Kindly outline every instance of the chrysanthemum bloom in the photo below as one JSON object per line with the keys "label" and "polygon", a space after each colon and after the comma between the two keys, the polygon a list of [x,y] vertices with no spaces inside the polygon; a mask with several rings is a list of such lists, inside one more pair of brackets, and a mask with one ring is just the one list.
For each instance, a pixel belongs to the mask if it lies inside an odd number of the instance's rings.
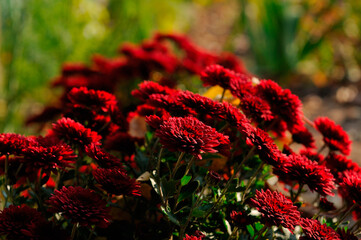
{"label": "chrysanthemum bloom", "polygon": [[150,95],[155,94],[161,94],[168,95],[172,94],[176,92],[176,90],[171,89],[165,86],[160,85],[157,83],[150,81],[144,81],[140,84],[139,85],[139,89],[133,90],[131,94],[135,97],[141,100],[146,101],[149,97]]}
{"label": "chrysanthemum bloom", "polygon": [[98,133],[90,130],[92,129],[86,128],[81,124],[69,118],[63,118],[54,123],[53,125],[53,129],[52,127],[53,134],[59,138],[59,139],[63,139],[68,142],[72,144],[75,144],[81,147],[85,147],[86,145],[93,144],[100,145],[99,141],[101,140],[101,136],[97,134]]}
{"label": "chrysanthemum bloom", "polygon": [[110,194],[120,195],[135,196],[140,196],[140,184],[136,180],[131,178],[123,171],[116,169],[101,169],[99,168],[92,172],[92,173],[96,181],[100,184],[102,188]]}
{"label": "chrysanthemum bloom", "polygon": [[326,117],[320,117],[314,120],[316,129],[323,135],[323,140],[328,147],[332,150],[339,151],[343,154],[345,155],[349,155],[351,150],[351,140],[350,140],[348,135],[343,129],[340,125],[336,125],[333,121]]}
{"label": "chrysanthemum bloom", "polygon": [[209,184],[211,186],[215,186],[219,184],[222,180],[222,176],[216,172],[212,170],[207,173],[209,174],[207,174],[205,179],[208,185]]}
{"label": "chrysanthemum bloom", "polygon": [[29,172],[37,171],[41,168],[43,172],[48,174],[51,172],[57,173],[57,169],[64,169],[70,166],[71,163],[74,163],[77,156],[74,153],[72,149],[69,145],[61,142],[55,145],[47,147],[39,146],[31,146],[25,149],[23,155],[24,156],[20,161],[25,164],[26,167]]}
{"label": "chrysanthemum bloom", "polygon": [[266,100],[271,106],[271,110],[275,116],[279,116],[282,120],[286,122],[289,130],[292,131],[296,128],[303,125],[303,120],[302,122],[303,115],[302,108],[302,104],[300,100],[296,95],[292,94],[289,89],[283,89],[275,82],[271,80],[262,80],[257,87],[258,92],[262,98]]}
{"label": "chrysanthemum bloom", "polygon": [[256,123],[260,124],[266,121],[271,121],[274,117],[267,102],[261,98],[255,95],[245,95],[245,96],[241,98],[240,106],[242,110],[248,118],[252,119]]}
{"label": "chrysanthemum bloom", "polygon": [[337,230],[338,236],[339,234],[340,239],[345,240],[358,240],[357,236],[354,235],[350,230],[346,232],[346,230],[341,228],[338,228]]}
{"label": "chrysanthemum bloom", "polygon": [[119,159],[107,152],[103,149],[99,147],[95,144],[92,144],[85,147],[85,153],[95,161],[100,167],[105,168],[121,170],[124,170],[123,166],[120,159]]}
{"label": "chrysanthemum bloom", "polygon": [[49,198],[48,203],[50,206],[49,211],[55,213],[61,213],[66,219],[70,219],[73,224],[79,223],[82,226],[90,226],[95,225],[98,227],[107,227],[109,223],[108,209],[106,206],[106,202],[96,193],[92,190],[83,188],[78,186],[77,187],[69,186],[67,189],[64,185],[60,191],[56,190],[53,195]]}
{"label": "chrysanthemum bloom", "polygon": [[153,94],[152,93],[147,101],[147,103],[157,108],[160,108],[165,110],[170,113],[171,113],[172,116],[185,116],[196,115],[196,112],[190,108],[185,106],[182,102],[178,101],[174,95]]}
{"label": "chrysanthemum bloom", "polygon": [[34,226],[35,225],[45,219],[40,212],[35,209],[31,208],[26,205],[18,206],[12,205],[0,212],[0,236],[6,236],[6,239],[12,240],[29,239],[29,234]]}
{"label": "chrysanthemum bloom", "polygon": [[299,152],[299,154],[306,157],[311,160],[319,163],[319,164],[323,163],[324,159],[324,156],[308,148],[309,149],[301,149]]}
{"label": "chrysanthemum bloom", "polygon": [[300,224],[303,230],[304,236],[300,237],[300,240],[341,240],[341,239],[335,230],[334,230],[330,227],[329,227],[325,224],[321,224],[318,220],[302,218],[301,217]]}
{"label": "chrysanthemum bloom", "polygon": [[323,197],[321,199],[320,197],[319,208],[324,212],[326,212],[336,210],[336,209],[333,203],[329,201],[328,200],[327,198]]}
{"label": "chrysanthemum bloom", "polygon": [[339,191],[342,196],[342,197],[351,202],[356,203],[361,203],[361,175],[359,172],[351,171],[346,171],[342,173],[343,177],[339,183]]}
{"label": "chrysanthemum bloom", "polygon": [[301,127],[297,129],[295,129],[292,133],[292,141],[303,145],[304,147],[309,148],[315,148],[315,141],[312,135],[308,130],[306,127]]}
{"label": "chrysanthemum bloom", "polygon": [[281,225],[293,232],[294,227],[299,224],[300,216],[300,212],[298,211],[296,206],[294,206],[291,200],[286,198],[283,194],[276,192],[277,191],[271,192],[268,188],[265,192],[263,189],[260,191],[256,190],[256,195],[254,199],[251,199],[251,205],[256,208],[261,214],[261,221],[268,227]]}
{"label": "chrysanthemum bloom", "polygon": [[221,143],[226,140],[229,149],[229,142],[228,137],[218,132],[213,128],[203,123],[197,119],[193,117],[187,117],[183,118],[179,117],[172,117],[165,121],[164,121],[156,131],[156,134],[159,138],[162,145],[167,148],[171,151],[176,152],[183,152],[191,154],[195,156],[199,159],[203,159],[202,158],[201,154],[206,152],[213,153],[219,152],[218,148],[220,147],[224,148],[224,144]]}
{"label": "chrysanthemum bloom", "polygon": [[222,88],[229,89],[230,85],[230,82],[232,78],[236,78],[236,73],[219,65],[215,64],[207,67],[201,74],[201,80],[203,81],[203,85],[206,86],[213,86],[218,85],[222,87]]}
{"label": "chrysanthemum bloom", "polygon": [[187,91],[183,91],[185,92],[180,92],[176,97],[177,100],[182,103],[186,106],[193,109],[194,110],[199,114],[201,115],[208,114],[212,116],[216,116],[220,114],[222,106],[221,105],[218,101],[215,101],[207,97],[202,96],[198,94],[194,94],[194,93]]}
{"label": "chrysanthemum bloom", "polygon": [[257,128],[253,128],[252,132],[248,135],[247,140],[247,144],[253,147],[254,145],[255,149],[255,153],[257,153],[262,161],[273,166],[277,166],[281,164],[284,160],[285,157],[280,151],[276,145],[271,137],[266,132],[261,129]]}
{"label": "chrysanthemum bloom", "polygon": [[91,90],[89,90],[85,87],[82,87],[78,88],[73,88],[67,95],[67,96],[70,101],[75,107],[79,106],[88,108],[93,109],[99,109],[103,112],[107,112],[117,104],[117,100],[115,96],[105,91],[89,89]]}
{"label": "chrysanthemum bloom", "polygon": [[315,191],[319,193],[324,196],[329,195],[333,196],[332,190],[335,189],[334,178],[328,169],[324,166],[320,165],[316,162],[309,159],[307,157],[296,154],[291,154],[283,164],[274,169],[274,173],[278,176],[281,181],[290,182],[297,182],[301,185],[307,185],[311,191]]}
{"label": "chrysanthemum bloom", "polygon": [[336,178],[338,178],[339,173],[343,172],[347,170],[350,170],[361,173],[361,169],[358,165],[358,164],[347,158],[346,156],[338,154],[332,152],[324,159],[323,164],[328,168],[329,168],[335,177]]}
{"label": "chrysanthemum bloom", "polygon": [[29,146],[34,144],[34,141],[31,139],[18,134],[10,133],[3,133],[1,134],[0,135],[0,155],[13,155],[11,154],[17,155],[22,153],[24,149],[25,149]]}
{"label": "chrysanthemum bloom", "polygon": [[252,222],[250,217],[244,212],[240,211],[232,211],[230,215],[230,217],[234,225],[236,225],[238,227],[244,227]]}
{"label": "chrysanthemum bloom", "polygon": [[218,118],[226,121],[232,126],[236,127],[243,135],[248,135],[245,133],[248,133],[252,127],[249,120],[246,117],[240,110],[229,103],[227,102],[223,102],[221,112],[218,116]]}
{"label": "chrysanthemum bloom", "polygon": [[250,78],[248,75],[241,74],[237,74],[237,77],[231,78],[230,83],[230,90],[233,96],[237,97],[240,99],[241,99],[246,96],[251,96],[256,94],[256,88],[254,87]]}
{"label": "chrysanthemum bloom", "polygon": [[184,239],[183,237],[183,240],[202,240],[203,238],[204,237],[191,236],[190,237],[187,233]]}

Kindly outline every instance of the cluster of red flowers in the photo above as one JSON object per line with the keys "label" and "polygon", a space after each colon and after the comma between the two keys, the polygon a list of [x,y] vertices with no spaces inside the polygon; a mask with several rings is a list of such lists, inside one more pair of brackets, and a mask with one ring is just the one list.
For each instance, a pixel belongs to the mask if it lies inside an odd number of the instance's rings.
{"label": "cluster of red flowers", "polygon": [[[317,153],[314,136],[303,121],[302,103],[298,97],[271,80],[260,80],[246,71],[242,64],[234,55],[226,53],[215,55],[200,49],[183,36],[168,34],[157,34],[154,38],[139,45],[124,44],[120,49],[122,56],[114,59],[95,56],[90,67],[79,64],[66,64],[53,86],[63,86],[64,92],[56,106],[48,107],[40,114],[29,119],[28,124],[54,122],[45,137],[27,137],[11,133],[0,134],[0,168],[4,197],[4,208],[0,213],[0,235],[10,239],[46,239],[54,233],[58,239],[74,239],[79,235],[96,235],[111,239],[169,239],[172,234],[180,239],[232,239],[265,238],[278,227],[277,233],[286,238],[286,232],[302,239],[353,239],[360,229],[360,220],[348,231],[340,225],[348,213],[361,208],[361,168],[349,158],[351,141],[344,130],[326,117],[318,118],[310,125],[323,136],[324,147]],[[222,90],[212,98],[177,88],[177,84],[185,74],[195,74],[205,87],[220,86]],[[315,193],[318,209],[309,203],[297,203],[308,190]],[[346,210],[338,209],[325,196],[334,196],[336,191],[340,193]],[[279,177],[277,185],[272,185],[266,180],[272,175]],[[138,84],[138,89],[132,89],[139,78],[146,80]],[[337,217],[340,222],[334,224],[329,216]],[[345,217],[331,215],[341,211]],[[320,212],[329,214],[318,218]],[[314,215],[314,219],[301,217]],[[329,151],[323,155],[326,146]],[[277,146],[284,144],[283,150]],[[257,210],[259,215],[252,214]]]}

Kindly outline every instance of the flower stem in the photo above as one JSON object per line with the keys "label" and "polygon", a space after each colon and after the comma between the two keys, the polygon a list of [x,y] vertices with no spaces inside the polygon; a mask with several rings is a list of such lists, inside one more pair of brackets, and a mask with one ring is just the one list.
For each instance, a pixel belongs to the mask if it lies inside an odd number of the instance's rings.
{"label": "flower stem", "polygon": [[302,190],[304,185],[302,184],[300,184],[297,192],[293,197],[292,202],[295,203],[295,202],[300,194],[301,194]]}
{"label": "flower stem", "polygon": [[263,234],[267,228],[267,227],[265,224],[262,228],[262,230],[261,228],[258,234],[258,237],[257,238],[253,238],[257,240],[261,239],[261,238]]}
{"label": "flower stem", "polygon": [[342,216],[338,221],[335,227],[336,230],[338,227],[342,222],[352,211],[358,204],[359,203],[354,203],[352,207],[351,207],[346,211],[345,212]]}
{"label": "flower stem", "polygon": [[248,191],[250,187],[253,183],[253,182],[261,171],[262,171],[265,164],[266,163],[262,162],[254,174],[253,174],[249,180],[245,189],[242,196],[241,204],[243,204],[246,199],[246,196]]}
{"label": "flower stem", "polygon": [[75,223],[77,224],[74,224],[72,229],[71,236],[71,240],[72,240],[76,237],[75,236],[79,223]]}
{"label": "flower stem", "polygon": [[182,159],[185,154],[185,152],[181,152],[181,154],[180,154],[176,163],[175,167],[170,176],[170,178],[171,180],[174,176],[176,172],[180,166],[181,165],[181,161]]}
{"label": "flower stem", "polygon": [[220,97],[220,102],[224,101],[223,100],[225,95],[226,89],[224,88],[222,92],[221,99]]}

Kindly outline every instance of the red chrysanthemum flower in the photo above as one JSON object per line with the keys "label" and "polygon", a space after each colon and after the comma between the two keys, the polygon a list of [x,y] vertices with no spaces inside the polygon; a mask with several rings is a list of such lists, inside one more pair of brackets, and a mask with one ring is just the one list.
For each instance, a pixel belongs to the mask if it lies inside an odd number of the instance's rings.
{"label": "red chrysanthemum flower", "polygon": [[165,121],[164,121],[156,131],[156,135],[159,137],[161,145],[162,144],[171,151],[178,152],[176,151],[185,152],[191,154],[195,156],[199,159],[202,159],[201,153],[209,152],[210,153],[215,153],[220,151],[219,147],[224,150],[225,144],[229,147],[229,142],[228,137],[218,132],[213,128],[203,123],[197,119],[193,117],[187,117],[183,118],[179,117],[172,117]]}
{"label": "red chrysanthemum flower", "polygon": [[75,162],[76,157],[77,157],[74,153],[72,149],[69,145],[61,142],[55,145],[47,147],[39,146],[31,146],[25,149],[23,156],[25,157],[19,160],[24,163],[26,167],[29,172],[33,172],[38,170],[41,168],[43,172],[48,174],[52,172],[56,173],[58,168],[61,169],[65,169],[66,167],[70,167],[70,164]]}
{"label": "red chrysanthemum flower", "polygon": [[174,116],[183,116],[196,115],[196,112],[191,109],[176,99],[175,95],[151,94],[153,95],[150,95],[148,100],[147,103],[155,107],[163,109],[170,113]]}
{"label": "red chrysanthemum flower", "polygon": [[13,155],[11,154],[17,155],[21,154],[27,147],[35,144],[33,140],[34,139],[27,138],[21,135],[12,133],[4,133],[0,134],[0,155]]}
{"label": "red chrysanthemum flower", "polygon": [[315,141],[311,133],[306,127],[301,127],[297,129],[295,129],[292,133],[292,138],[293,142],[295,142],[301,144],[307,148],[315,148]]}
{"label": "red chrysanthemum flower", "polygon": [[118,151],[127,156],[134,154],[136,149],[136,145],[140,146],[144,144],[144,138],[140,138],[131,136],[128,132],[115,131],[110,134],[107,137],[104,143],[104,148],[109,151],[113,150]]}
{"label": "red chrysanthemum flower", "polygon": [[60,191],[56,190],[54,194],[49,198],[48,203],[50,206],[49,211],[55,213],[61,213],[66,219],[70,219],[73,224],[79,223],[82,226],[90,226],[95,225],[98,227],[107,227],[109,223],[108,209],[106,206],[106,202],[96,193],[92,190],[80,187],[76,187],[70,186],[67,189],[64,185]]}
{"label": "red chrysanthemum flower", "polygon": [[338,154],[332,153],[332,152],[324,159],[323,163],[326,167],[330,169],[334,176],[337,178],[339,174],[347,170],[350,170],[361,173],[361,170],[357,163],[354,162],[350,159],[349,159],[345,156]]}
{"label": "red chrysanthemum flower", "polygon": [[144,81],[140,84],[139,85],[139,89],[133,90],[131,94],[135,97],[143,101],[146,101],[149,97],[149,96],[153,94],[157,94],[170,95],[176,92],[176,90],[171,89],[165,86],[160,85],[157,83],[150,81]]}
{"label": "red chrysanthemum flower", "polygon": [[318,220],[302,218],[301,217],[300,224],[303,230],[304,236],[300,237],[300,240],[341,240],[341,239],[335,230],[334,230],[330,227],[329,227],[325,224],[321,224]]}
{"label": "red chrysanthemum flower", "polygon": [[85,147],[85,153],[95,161],[100,167],[110,169],[124,170],[123,166],[120,160],[103,149],[94,144],[92,144]]}
{"label": "red chrysanthemum flower", "polygon": [[247,144],[253,147],[254,146],[255,147],[255,151],[259,156],[262,161],[273,166],[277,166],[281,164],[284,161],[285,155],[283,155],[274,142],[274,141],[266,132],[261,129],[257,128],[253,128],[252,130],[247,137]]}
{"label": "red chrysanthemum flower", "polygon": [[320,117],[314,120],[316,129],[323,135],[323,139],[326,145],[332,150],[337,150],[341,152],[341,153],[345,155],[349,155],[351,150],[351,140],[350,140],[348,135],[343,129],[340,125],[336,125],[333,121],[326,117]]}
{"label": "red chrysanthemum flower", "polygon": [[296,206],[294,206],[291,200],[286,198],[283,194],[276,192],[277,191],[271,192],[268,188],[265,192],[264,190],[258,191],[257,189],[255,199],[251,199],[251,205],[256,208],[262,214],[261,221],[268,227],[281,225],[293,232],[294,227],[299,224],[300,216],[300,212],[298,211]]}
{"label": "red chrysanthemum flower", "polygon": [[131,178],[123,171],[116,169],[101,169],[99,168],[92,172],[92,173],[96,181],[100,184],[102,188],[110,194],[119,195],[136,196],[140,196],[140,184],[136,180]]}
{"label": "red chrysanthemum flower", "polygon": [[253,85],[251,80],[249,76],[242,74],[237,74],[237,77],[232,78],[230,81],[230,90],[233,96],[237,97],[240,99],[242,99],[244,97],[251,95],[251,96],[256,94],[256,89]]}
{"label": "red chrysanthemum flower", "polygon": [[203,82],[204,86],[213,86],[218,85],[222,87],[222,88],[229,89],[230,85],[230,82],[232,78],[236,78],[236,73],[219,65],[215,64],[207,67],[206,68],[201,74],[201,79]]}
{"label": "red chrysanthemum flower", "polygon": [[316,162],[309,159],[307,157],[295,154],[291,154],[283,164],[274,169],[274,173],[279,176],[280,180],[287,182],[297,182],[301,185],[307,185],[311,191],[315,191],[319,193],[324,196],[329,195],[333,196],[332,190],[335,189],[334,178],[329,169],[322,165],[320,165]]}
{"label": "red chrysanthemum flower", "polygon": [[333,203],[329,201],[328,200],[327,198],[323,197],[321,199],[320,197],[319,208],[324,212],[326,212],[336,210],[336,209]]}
{"label": "red chrysanthemum flower", "polygon": [[342,197],[351,202],[357,203],[361,204],[361,175],[359,172],[351,171],[346,171],[342,173],[343,177],[339,183],[339,191]]}
{"label": "red chrysanthemum flower", "polygon": [[31,208],[26,205],[18,206],[12,205],[0,212],[0,236],[6,236],[6,239],[12,240],[29,239],[29,235],[32,230],[34,226],[45,219],[40,212],[35,209]]}
{"label": "red chrysanthemum flower", "polygon": [[193,236],[189,236],[191,235],[186,234],[185,238],[182,239],[185,240],[202,240],[203,238],[204,237]]}
{"label": "red chrysanthemum flower", "polygon": [[81,124],[69,118],[63,118],[54,123],[53,126],[53,134],[59,138],[59,139],[63,139],[68,142],[72,144],[75,144],[81,147],[85,147],[86,145],[93,144],[100,145],[99,141],[101,140],[101,136],[97,134],[97,132],[92,131],[88,128],[86,128]]}
{"label": "red chrysanthemum flower", "polygon": [[241,98],[240,106],[242,110],[248,118],[252,119],[256,123],[260,124],[266,121],[271,121],[274,117],[270,109],[270,107],[268,103],[261,98],[255,95],[246,95]]}
{"label": "red chrysanthemum flower", "polygon": [[253,128],[249,121],[246,117],[240,110],[229,103],[227,102],[223,102],[221,112],[218,116],[218,118],[224,120],[228,122],[230,126],[233,126],[237,128],[243,135],[247,135],[247,134],[250,130],[250,128]]}
{"label": "red chrysanthemum flower", "polygon": [[92,109],[99,109],[103,112],[107,112],[112,108],[116,106],[117,102],[117,100],[115,96],[105,91],[89,89],[91,90],[89,90],[85,87],[82,87],[78,88],[73,88],[67,95],[68,98],[72,104],[76,107],[80,106]]}
{"label": "red chrysanthemum flower", "polygon": [[273,112],[275,116],[279,116],[282,120],[286,122],[289,130],[292,131],[298,127],[303,126],[302,117],[303,119],[302,105],[301,101],[296,95],[292,94],[289,89],[283,89],[275,82],[271,80],[262,80],[259,85],[257,85],[258,94],[268,102],[271,107],[271,111]]}
{"label": "red chrysanthemum flower", "polygon": [[230,215],[230,217],[234,225],[236,225],[238,227],[244,227],[252,222],[250,217],[244,212],[240,211],[232,211]]}
{"label": "red chrysanthemum flower", "polygon": [[346,231],[345,229],[339,228],[337,230],[338,236],[339,234],[340,239],[345,240],[358,240],[357,236],[356,236],[350,231]]}

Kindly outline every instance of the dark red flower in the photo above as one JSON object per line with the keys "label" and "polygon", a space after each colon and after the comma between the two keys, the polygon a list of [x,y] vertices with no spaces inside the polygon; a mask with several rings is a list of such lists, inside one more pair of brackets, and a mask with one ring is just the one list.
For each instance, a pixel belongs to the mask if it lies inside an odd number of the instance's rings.
{"label": "dark red flower", "polygon": [[222,176],[216,172],[212,170],[207,173],[209,174],[207,174],[205,179],[208,185],[209,184],[211,186],[217,186],[222,180]]}
{"label": "dark red flower", "polygon": [[18,206],[11,205],[7,208],[6,208],[0,212],[0,236],[6,236],[6,239],[12,240],[29,239],[29,235],[35,225],[46,219],[35,209],[31,208],[26,205]]}
{"label": "dark red flower", "polygon": [[351,150],[351,145],[352,141],[350,140],[348,135],[343,129],[340,125],[336,125],[333,121],[326,117],[320,117],[314,120],[316,129],[323,135],[323,139],[326,145],[332,150],[337,150],[341,152],[341,153],[345,155],[349,155]]}
{"label": "dark red flower", "polygon": [[234,126],[235,127],[244,135],[249,132],[252,127],[249,120],[246,117],[240,110],[229,103],[227,102],[223,102],[221,106],[223,106],[222,107],[221,111],[217,118],[224,120],[228,122],[230,126]]}
{"label": "dark red flower", "polygon": [[244,212],[240,211],[232,211],[230,215],[230,217],[233,222],[233,224],[237,226],[238,227],[244,227],[252,222],[251,221],[250,217]]}
{"label": "dark red flower", "polygon": [[353,171],[346,171],[342,173],[343,177],[342,177],[340,182],[339,183],[339,191],[342,197],[351,202],[357,203],[361,204],[361,175],[359,172]]}
{"label": "dark red flower", "polygon": [[183,116],[196,115],[196,112],[190,108],[185,106],[183,103],[177,100],[175,95],[154,94],[153,94],[151,95],[150,95],[148,100],[147,103],[157,108],[160,108],[165,110],[174,116]]}
{"label": "dark red flower", "polygon": [[324,212],[326,212],[336,210],[336,209],[333,203],[329,201],[328,200],[327,198],[323,197],[321,199],[320,197],[319,208]]}
{"label": "dark red flower", "polygon": [[146,101],[149,97],[149,96],[153,94],[157,94],[170,95],[176,92],[176,90],[171,89],[165,86],[163,86],[151,81],[144,81],[140,84],[139,85],[139,89],[133,90],[132,93],[133,96],[138,98],[143,101]]}
{"label": "dark red flower", "polygon": [[49,198],[48,203],[50,206],[49,211],[55,213],[61,213],[66,219],[70,219],[73,224],[79,223],[82,226],[90,226],[95,225],[98,227],[107,227],[109,223],[108,209],[106,206],[106,202],[96,193],[92,190],[83,188],[78,186],[76,187],[71,186],[67,187],[63,186],[63,187],[60,191],[56,190],[53,195]]}
{"label": "dark red flower", "polygon": [[361,173],[361,170],[357,163],[354,162],[350,159],[349,159],[345,156],[338,154],[332,153],[332,152],[324,159],[323,164],[328,168],[329,168],[335,177],[336,178],[338,177],[339,173],[343,172],[347,170],[350,170]]}
{"label": "dark red flower", "polygon": [[308,130],[306,127],[302,127],[295,129],[292,133],[292,138],[293,142],[295,142],[301,144],[307,148],[315,148],[315,141],[312,135]]}
{"label": "dark red flower", "polygon": [[224,140],[229,148],[229,142],[228,137],[224,136],[223,134],[219,133],[213,128],[203,123],[197,119],[193,117],[187,117],[183,118],[179,117],[172,117],[165,121],[164,121],[156,131],[156,135],[159,137],[161,145],[162,144],[171,151],[178,152],[176,151],[185,152],[191,154],[195,156],[199,159],[202,159],[201,153],[207,152],[212,153],[219,152],[220,147],[224,148]]}
{"label": "dark red flower", "polygon": [[301,237],[300,240],[341,240],[340,236],[336,233],[337,232],[330,227],[329,227],[325,224],[321,224],[318,220],[302,218],[301,217],[300,224],[303,230],[304,236]]}
{"label": "dark red flower", "polygon": [[266,132],[261,129],[257,128],[253,128],[249,135],[247,137],[247,141],[248,145],[256,147],[255,148],[255,153],[257,153],[262,161],[273,166],[277,166],[283,163],[285,157],[278,148],[271,137]]}
{"label": "dark red flower", "polygon": [[101,136],[96,133],[97,132],[92,131],[88,128],[86,128],[81,124],[69,118],[63,118],[54,123],[53,126],[53,134],[59,138],[59,139],[63,139],[69,143],[78,145],[83,148],[87,145],[92,144],[100,145],[99,141],[101,140]]}
{"label": "dark red flower", "polygon": [[85,87],[82,87],[78,88],[74,88],[69,92],[68,92],[67,96],[70,101],[75,107],[79,106],[89,108],[94,110],[95,109],[99,109],[103,112],[107,112],[112,108],[116,106],[117,102],[117,100],[115,96],[105,91],[88,89]]}
{"label": "dark red flower", "polygon": [[320,165],[316,162],[309,159],[307,157],[296,154],[291,154],[283,164],[274,169],[274,173],[278,176],[280,180],[287,182],[297,182],[301,185],[307,185],[311,191],[315,191],[319,193],[324,196],[329,195],[333,196],[332,190],[335,189],[334,178],[328,169],[324,166]]}
{"label": "dark red flower", "polygon": [[300,216],[300,212],[298,211],[296,206],[294,206],[291,200],[286,198],[283,194],[276,192],[277,191],[271,192],[268,188],[266,191],[262,190],[260,191],[256,190],[256,195],[254,199],[251,199],[251,205],[256,208],[261,214],[261,221],[269,227],[273,226],[277,226],[281,225],[293,232],[294,227],[299,224]]}
{"label": "dark red flower", "polygon": [[103,169],[99,168],[92,172],[92,173],[96,181],[100,184],[102,188],[110,194],[120,195],[135,196],[140,196],[140,184],[136,180],[131,178],[123,171],[116,169]]}
{"label": "dark red flower", "polygon": [[339,235],[340,239],[345,240],[358,240],[357,236],[356,236],[350,231],[346,231],[345,229],[339,228],[338,227],[337,232]]}
{"label": "dark red flower", "polygon": [[252,120],[257,123],[260,124],[266,121],[271,121],[274,117],[267,102],[261,98],[255,95],[246,95],[241,98],[240,106],[245,115]]}
{"label": "dark red flower", "polygon": [[12,133],[3,133],[1,134],[0,135],[0,155],[18,155],[22,153],[24,149],[34,144],[34,141],[31,139],[18,134]]}
{"label": "dark red flower", "polygon": [[247,96],[255,96],[256,94],[256,89],[253,85],[251,80],[249,76],[242,74],[237,74],[236,77],[232,78],[230,81],[230,90],[232,94],[240,99]]}
{"label": "dark red flower", "polygon": [[229,89],[230,87],[230,83],[232,78],[236,78],[236,73],[219,65],[215,64],[207,67],[201,74],[201,79],[203,82],[204,86],[213,86],[218,85],[222,87],[222,88]]}
{"label": "dark red flower", "polygon": [[123,154],[128,156],[134,154],[136,149],[136,145],[140,146],[144,144],[144,138],[140,138],[131,136],[128,132],[115,131],[115,132],[110,133],[107,137],[104,143],[104,148],[107,150],[113,150],[121,152]]}
{"label": "dark red flower", "polygon": [[162,123],[163,123],[164,119],[155,115],[149,115],[151,116],[147,116],[145,121],[146,121],[147,124],[151,127],[155,129],[158,129]]}
{"label": "dark red flower", "polygon": [[56,225],[54,225],[54,223],[45,220],[36,223],[32,222],[31,229],[31,231],[28,235],[29,239],[34,240],[50,240],[48,239],[57,240],[70,240],[70,237],[65,230]]}
{"label": "dark red flower", "polygon": [[86,154],[94,160],[100,167],[104,168],[122,170],[124,169],[120,159],[119,159],[107,152],[103,149],[94,144],[93,144],[86,146],[85,150]]}
{"label": "dark red flower", "polygon": [[301,149],[299,153],[301,155],[306,157],[311,160],[319,163],[320,165],[324,160],[324,156],[310,149]]}
{"label": "dark red flower", "polygon": [[51,146],[46,147],[40,146],[30,146],[24,150],[23,158],[19,160],[24,163],[29,172],[37,171],[41,168],[43,172],[48,174],[51,172],[57,173],[57,169],[65,169],[66,167],[70,167],[70,164],[75,162],[76,156],[70,146],[62,142],[58,142],[58,144]]}
{"label": "dark red flower", "polygon": [[273,112],[275,116],[279,116],[281,119],[287,123],[288,129],[292,132],[296,128],[304,125],[302,120],[303,116],[302,108],[302,104],[300,100],[296,95],[292,94],[289,89],[283,89],[275,82],[271,80],[262,80],[258,86],[257,84],[257,89],[260,96],[268,102],[271,107],[271,111]]}

